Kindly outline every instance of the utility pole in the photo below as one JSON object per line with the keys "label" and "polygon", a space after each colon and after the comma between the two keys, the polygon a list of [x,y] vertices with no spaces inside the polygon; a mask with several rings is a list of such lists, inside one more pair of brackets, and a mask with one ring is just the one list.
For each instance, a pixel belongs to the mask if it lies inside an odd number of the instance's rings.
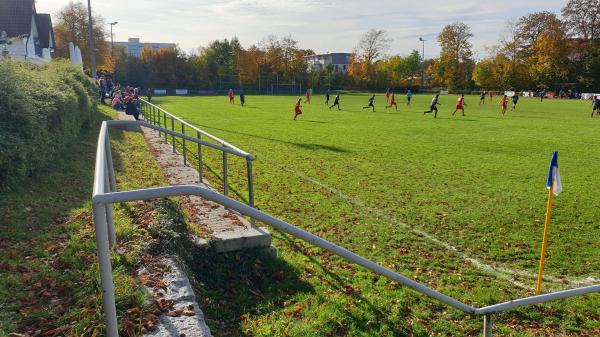
{"label": "utility pole", "polygon": [[425,58],[424,53],[424,44],[426,40],[421,37],[419,39],[422,43],[422,54],[421,73],[421,89],[423,89],[424,85],[424,62]]}
{"label": "utility pole", "polygon": [[90,0],[88,0],[88,20],[89,42],[90,56],[91,74],[93,78],[97,78],[96,68],[95,49],[93,31],[93,24],[91,6]]}
{"label": "utility pole", "polygon": [[119,23],[116,21],[114,22],[109,23],[110,27],[111,46],[111,60],[113,80],[115,79],[115,70],[114,55],[114,51],[113,32],[113,26]]}
{"label": "utility pole", "polygon": [[111,59],[114,58],[114,50],[113,33],[113,26],[119,23],[116,21],[114,22],[109,23],[110,27],[111,45]]}

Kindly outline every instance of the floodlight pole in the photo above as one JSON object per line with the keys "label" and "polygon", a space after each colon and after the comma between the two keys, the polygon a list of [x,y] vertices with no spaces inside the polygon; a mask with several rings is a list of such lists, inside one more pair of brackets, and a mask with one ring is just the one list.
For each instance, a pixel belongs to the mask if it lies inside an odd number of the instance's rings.
{"label": "floodlight pole", "polygon": [[422,54],[421,73],[421,89],[423,89],[424,85],[424,62],[425,58],[424,53],[424,44],[426,40],[421,37],[419,39],[422,43]]}
{"label": "floodlight pole", "polygon": [[116,21],[114,22],[109,23],[110,27],[111,45],[111,59],[114,58],[114,50],[113,33],[113,26],[119,23]]}
{"label": "floodlight pole", "polygon": [[116,21],[114,22],[109,23],[110,27],[111,47],[111,62],[112,70],[113,82],[115,79],[115,67],[116,69],[114,62],[114,51],[113,32],[113,26],[119,23]]}
{"label": "floodlight pole", "polygon": [[91,6],[91,0],[88,0],[88,26],[89,40],[90,58],[91,74],[93,78],[97,77],[96,69],[95,48],[94,43],[93,28],[93,24]]}

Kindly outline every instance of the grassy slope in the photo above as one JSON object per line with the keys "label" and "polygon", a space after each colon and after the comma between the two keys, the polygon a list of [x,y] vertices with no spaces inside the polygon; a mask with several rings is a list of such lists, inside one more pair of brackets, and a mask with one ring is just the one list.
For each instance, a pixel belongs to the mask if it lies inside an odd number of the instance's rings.
{"label": "grassy slope", "polygon": [[[57,327],[64,327],[63,335],[72,336],[89,336],[102,333],[104,324],[101,305],[95,239],[91,214],[91,194],[96,146],[100,120],[113,118],[113,110],[101,107],[101,114],[90,129],[83,132],[79,142],[67,149],[55,166],[25,184],[21,190],[3,195],[0,201],[0,287],[0,336],[6,336],[12,331],[33,332],[39,329],[44,332]],[[137,282],[131,275],[140,261],[139,257],[151,240],[146,230],[134,224],[138,221],[129,204],[115,207],[118,240],[125,253],[113,259],[114,277],[119,315],[123,319],[128,308],[142,305],[144,298]],[[120,188],[155,186],[164,183],[162,172],[151,155],[142,136],[134,133],[111,132],[118,179]],[[130,331],[139,330],[139,326]]]}
{"label": "grassy slope", "polygon": [[[442,111],[437,119],[422,115],[430,100],[430,96],[416,96],[410,109],[401,103],[399,113],[382,108],[382,95],[375,100],[380,109],[375,113],[360,109],[366,102],[366,94],[342,97],[343,111],[328,111],[318,97],[313,99],[313,105],[304,105],[304,114],[295,122],[291,120],[294,97],[248,97],[247,107],[231,106],[221,97],[183,98],[171,97],[155,98],[166,109],[256,155],[257,204],[260,208],[405,273],[470,303],[481,305],[531,294],[531,289],[522,289],[479,271],[444,249],[397,224],[404,223],[431,233],[469,255],[491,264],[536,272],[546,195],[544,182],[551,151],[556,147],[560,152],[560,164],[565,190],[555,202],[547,266],[547,274],[562,276],[597,276],[600,258],[594,247],[600,232],[597,190],[600,184],[592,172],[600,150],[593,146],[599,121],[589,117],[588,102],[520,100],[519,111],[500,116],[497,102],[478,107],[476,97],[467,97],[467,117],[449,117],[455,96],[442,96]],[[368,334],[468,334],[480,324],[378,278],[280,235],[276,235],[276,244],[285,260],[292,264],[313,287],[314,292],[293,294],[288,304],[268,303],[253,310],[240,321],[240,330],[260,334],[313,335]],[[504,315],[501,327],[505,333],[540,333],[539,321],[546,322],[552,332],[576,333],[582,328],[586,333],[600,326],[600,309],[598,295]],[[240,160],[234,182],[243,191],[243,164]],[[332,188],[327,188],[300,178],[298,173],[313,178]],[[326,271],[322,266],[333,268],[340,277]],[[218,157],[208,155],[209,160],[216,162]]]}

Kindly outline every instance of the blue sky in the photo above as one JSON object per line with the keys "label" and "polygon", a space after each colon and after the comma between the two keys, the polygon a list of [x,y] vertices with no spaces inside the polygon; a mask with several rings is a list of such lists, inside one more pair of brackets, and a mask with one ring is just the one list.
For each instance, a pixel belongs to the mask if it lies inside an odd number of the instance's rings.
{"label": "blue sky", "polygon": [[[280,36],[289,34],[299,41],[302,48],[311,48],[318,53],[351,51],[363,33],[372,28],[385,29],[393,39],[389,54],[408,54],[414,49],[421,51],[421,44],[418,40],[421,36],[426,39],[425,48],[426,57],[434,57],[440,52],[435,38],[444,25],[461,20],[470,26],[474,35],[472,40],[477,58],[485,56],[485,47],[495,44],[505,32],[506,22],[532,12],[546,10],[559,13],[567,0],[508,0],[500,1],[472,0],[453,1],[429,0],[410,1],[396,0],[369,1],[351,0],[225,0],[215,1],[193,0],[129,0],[91,0],[93,10],[103,15],[107,21],[119,21],[114,30],[115,40],[123,41],[130,37],[138,37],[145,42],[175,42],[185,51],[189,51],[216,39],[238,37],[245,47],[256,43],[266,36],[272,34]],[[69,0],[37,0],[37,11],[54,14],[67,4]]]}

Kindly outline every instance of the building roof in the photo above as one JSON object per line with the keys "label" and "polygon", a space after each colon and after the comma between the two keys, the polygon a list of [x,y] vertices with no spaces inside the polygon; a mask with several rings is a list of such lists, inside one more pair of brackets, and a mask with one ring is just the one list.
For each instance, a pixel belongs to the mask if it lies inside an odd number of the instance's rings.
{"label": "building roof", "polygon": [[10,37],[14,37],[22,35],[29,35],[31,32],[31,28],[32,16],[35,12],[35,4],[33,0],[0,0],[0,31],[6,31],[9,38]]}
{"label": "building roof", "polygon": [[54,35],[53,31],[51,18],[50,14],[36,14],[36,20],[38,31],[40,46],[42,48],[49,48],[55,46]]}

